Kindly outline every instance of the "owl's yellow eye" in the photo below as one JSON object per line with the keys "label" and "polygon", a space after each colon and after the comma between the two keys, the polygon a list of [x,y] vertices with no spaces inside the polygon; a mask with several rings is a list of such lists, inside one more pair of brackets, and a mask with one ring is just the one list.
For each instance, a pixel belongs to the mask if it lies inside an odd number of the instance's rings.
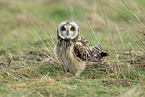
{"label": "owl's yellow eye", "polygon": [[61,30],[64,31],[66,30],[64,26],[63,26]]}
{"label": "owl's yellow eye", "polygon": [[76,29],[73,27],[71,27],[70,30],[73,31]]}

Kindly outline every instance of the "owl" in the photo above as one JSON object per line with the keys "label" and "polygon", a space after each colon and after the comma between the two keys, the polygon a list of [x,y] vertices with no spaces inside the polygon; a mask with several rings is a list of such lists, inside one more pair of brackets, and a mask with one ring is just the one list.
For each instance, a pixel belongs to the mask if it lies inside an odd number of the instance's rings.
{"label": "owl", "polygon": [[80,35],[79,31],[79,27],[78,26],[75,22],[66,20],[68,21],[62,21],[64,22],[60,23],[57,29],[57,43],[54,49],[54,53],[60,60],[64,65],[67,71],[76,76],[78,76],[85,70],[86,64],[87,61],[94,60],[98,61],[104,57],[105,57],[109,54],[107,52],[103,52],[102,49],[101,45],[95,46],[91,46],[91,45],[84,37]]}

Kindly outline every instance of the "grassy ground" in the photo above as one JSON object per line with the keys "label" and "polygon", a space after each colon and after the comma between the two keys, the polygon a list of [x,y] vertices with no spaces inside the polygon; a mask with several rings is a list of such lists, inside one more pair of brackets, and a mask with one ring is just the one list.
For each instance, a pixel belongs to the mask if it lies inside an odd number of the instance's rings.
{"label": "grassy ground", "polygon": [[[135,97],[141,97],[145,96],[145,31],[144,33],[145,28],[144,24],[145,24],[144,14],[145,6],[145,1],[131,0],[99,0],[101,1],[93,0],[82,0],[78,1],[70,0],[1,0],[0,3],[0,97],[11,96],[17,97],[21,96],[32,97],[43,96],[41,97],[50,96],[50,97],[57,96],[87,96],[85,97],[93,96],[110,97],[114,96]],[[80,29],[80,33],[93,45],[97,45],[98,41],[102,46],[104,50],[109,52],[110,56],[103,61],[106,62],[102,65],[94,64],[89,63],[86,69],[79,78],[75,77],[64,71],[63,66],[59,61],[53,54],[53,49],[56,42],[56,29],[60,22],[65,20],[72,20],[78,23]],[[97,37],[97,40],[92,32],[91,27],[92,27]],[[91,26],[88,25],[88,20]]]}

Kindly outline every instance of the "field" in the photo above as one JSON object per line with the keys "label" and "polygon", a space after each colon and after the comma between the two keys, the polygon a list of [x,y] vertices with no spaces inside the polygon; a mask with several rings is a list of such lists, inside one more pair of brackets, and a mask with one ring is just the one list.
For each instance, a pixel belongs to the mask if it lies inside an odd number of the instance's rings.
{"label": "field", "polygon": [[[63,96],[72,97],[76,97],[80,96],[85,97],[92,97],[96,96],[103,97],[110,97],[114,96],[121,97],[145,97],[145,0],[0,0],[0,97],[59,97]],[[58,24],[65,20],[72,20],[79,24],[80,34],[84,36],[93,46],[98,45],[98,41],[102,46],[104,51],[108,51],[109,56],[103,60],[103,64],[93,63],[88,63],[85,71],[81,75],[80,77],[76,77],[72,75],[65,71],[63,65],[53,53],[53,49],[55,45],[57,40],[56,31]]]}

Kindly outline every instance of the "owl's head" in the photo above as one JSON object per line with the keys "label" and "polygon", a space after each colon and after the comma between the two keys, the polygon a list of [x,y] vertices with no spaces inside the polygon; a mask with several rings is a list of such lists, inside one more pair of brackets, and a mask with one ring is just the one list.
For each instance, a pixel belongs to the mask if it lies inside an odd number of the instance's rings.
{"label": "owl's head", "polygon": [[63,39],[73,39],[77,37],[79,33],[79,29],[77,24],[75,22],[71,21],[64,21],[60,23],[58,27],[57,32],[58,36]]}

